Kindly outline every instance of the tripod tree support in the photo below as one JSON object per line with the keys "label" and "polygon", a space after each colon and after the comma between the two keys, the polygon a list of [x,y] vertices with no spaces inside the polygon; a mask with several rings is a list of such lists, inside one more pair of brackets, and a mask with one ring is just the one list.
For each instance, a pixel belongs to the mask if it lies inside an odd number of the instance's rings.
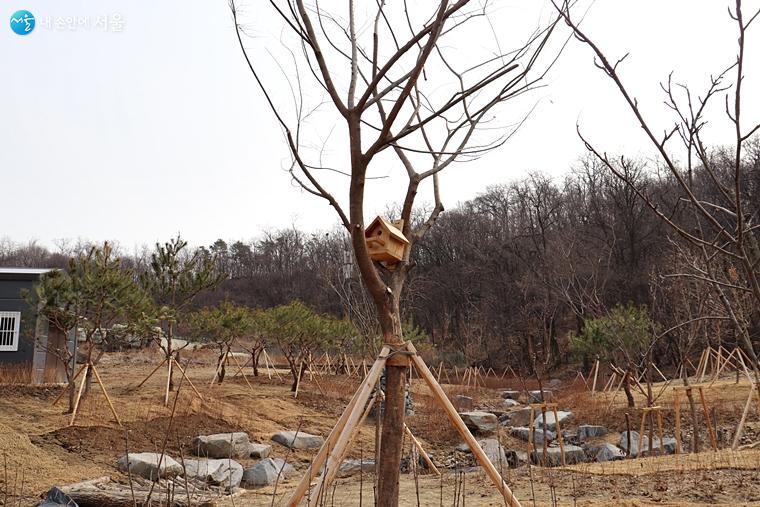
{"label": "tripod tree support", "polygon": [[69,426],[73,426],[77,416],[82,394],[86,383],[88,371],[92,371],[108,404],[110,410],[116,421],[119,426],[123,426],[117,414],[103,382],[94,364],[88,363],[83,366],[83,368],[79,371],[84,373],[75,401]]}
{"label": "tripod tree support", "polygon": [[[327,489],[338,470],[345,452],[349,445],[356,426],[361,421],[365,406],[389,356],[390,349],[386,344],[381,351],[377,359],[322,446],[314,460],[286,505],[293,507],[298,506],[308,491],[312,481],[320,470],[324,469],[315,486],[313,492],[309,497],[309,507],[318,505],[321,493]],[[411,343],[407,342],[399,351],[407,355],[420,376],[426,383],[452,423],[501,494],[507,507],[522,507],[520,503],[467,427],[437,381]]]}

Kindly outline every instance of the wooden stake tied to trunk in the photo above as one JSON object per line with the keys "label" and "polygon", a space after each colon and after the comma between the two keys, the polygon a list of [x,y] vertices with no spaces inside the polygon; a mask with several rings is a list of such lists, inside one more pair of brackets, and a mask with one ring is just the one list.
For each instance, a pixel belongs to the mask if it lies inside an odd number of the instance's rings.
{"label": "wooden stake tied to trunk", "polygon": [[[312,463],[288,501],[287,506],[292,507],[299,505],[308,491],[312,481],[324,465],[324,471],[314,487],[309,499],[309,506],[318,505],[323,492],[326,491],[339,468],[343,457],[360,422],[373,388],[386,364],[390,350],[389,346],[384,346],[375,362],[317,454]],[[436,400],[444,410],[450,421],[460,434],[489,477],[503,496],[505,503],[508,507],[522,507],[495,467],[465,424],[439,384],[411,343],[406,342],[403,347],[396,349],[407,353],[392,356],[395,363],[410,359],[420,378],[426,382]],[[403,432],[406,428],[398,428]]]}

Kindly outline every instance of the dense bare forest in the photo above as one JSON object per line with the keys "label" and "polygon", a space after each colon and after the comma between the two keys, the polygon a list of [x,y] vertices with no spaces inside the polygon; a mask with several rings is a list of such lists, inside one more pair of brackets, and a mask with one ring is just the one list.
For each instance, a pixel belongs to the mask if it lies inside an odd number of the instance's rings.
{"label": "dense bare forest", "polygon": [[[402,307],[406,321],[423,329],[444,358],[457,363],[514,364],[529,372],[537,366],[546,371],[584,359],[569,354],[568,335],[581,332],[587,320],[603,316],[616,306],[631,303],[644,307],[656,324],[653,358],[662,365],[678,365],[682,356],[699,352],[709,339],[713,345],[742,345],[739,335],[746,331],[755,345],[760,339],[760,318],[747,287],[729,258],[702,258],[698,249],[684,242],[637,195],[632,186],[643,190],[660,211],[690,230],[700,228],[700,222],[684,204],[677,185],[655,162],[618,157],[616,164],[625,181],[590,156],[580,161],[561,181],[539,174],[487,189],[482,194],[443,213],[436,226],[412,254],[414,266]],[[252,307],[269,308],[299,299],[321,312],[348,317],[369,337],[377,333],[374,311],[356,273],[345,233],[338,228],[325,232],[301,231],[293,228],[260,234],[253,242],[219,240],[201,250],[216,258],[217,270],[230,275],[220,289],[202,294],[195,305],[211,305],[225,299]],[[87,242],[59,241],[53,250],[34,242],[19,244],[6,238],[0,242],[0,266],[66,267],[68,257],[86,248]],[[760,214],[760,143],[755,140],[746,149],[743,174],[744,201],[751,217]],[[689,175],[703,202],[720,202],[720,190],[703,169],[695,168]],[[710,153],[712,167],[727,167],[717,178],[733,179],[731,152],[728,148]],[[122,247],[122,258],[139,272],[147,267],[151,250],[146,247],[131,252]],[[757,229],[749,246],[757,252]]]}

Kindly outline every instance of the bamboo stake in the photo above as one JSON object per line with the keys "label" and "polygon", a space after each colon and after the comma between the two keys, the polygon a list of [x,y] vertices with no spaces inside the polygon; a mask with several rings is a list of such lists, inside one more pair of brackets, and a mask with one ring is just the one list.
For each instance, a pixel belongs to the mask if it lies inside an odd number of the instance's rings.
{"label": "bamboo stake", "polygon": [[225,358],[221,361],[219,361],[219,363],[216,368],[215,373],[209,385],[209,387],[213,387],[213,386],[226,359],[226,355]]}
{"label": "bamboo stake", "polygon": [[602,392],[608,392],[614,384],[617,375],[614,371],[613,373],[605,384],[604,389],[603,387]]}
{"label": "bamboo stake", "polygon": [[591,396],[593,398],[595,395],[597,380],[598,373],[599,369],[599,360],[597,359],[595,363],[594,374]]}
{"label": "bamboo stake", "polygon": [[76,418],[83,389],[86,383],[87,372],[89,369],[90,365],[89,363],[84,366],[84,376],[79,388],[78,393],[76,397],[72,414],[69,425],[71,427],[74,423]]}
{"label": "bamboo stake", "polygon": [[652,363],[653,368],[654,368],[661,377],[662,378],[664,382],[668,382],[669,379],[665,376],[657,366],[656,364]]}
{"label": "bamboo stake", "polygon": [[620,379],[607,408],[605,411],[605,415],[607,414],[612,407],[617,396],[622,386],[623,382],[625,379],[624,375]]}
{"label": "bamboo stake", "polygon": [[[372,375],[367,377],[370,381],[363,384],[360,390],[360,394],[349,415],[342,430],[326,460],[325,466],[326,470],[319,478],[309,501],[309,505],[312,507],[316,506],[320,496],[320,492],[327,490],[338,471],[344,454],[351,441],[355,427],[362,416],[364,412],[364,407],[376,383],[385,364],[385,357],[378,359],[373,366],[373,370]],[[291,497],[291,500],[288,505],[297,505],[297,503],[292,503],[295,497]]]}
{"label": "bamboo stake", "polygon": [[154,370],[152,370],[150,374],[141,382],[133,389],[137,390],[143,385],[165,364],[168,359],[166,356],[162,361],[162,362],[157,365]]}
{"label": "bamboo stake", "polygon": [[310,362],[308,365],[309,370],[313,372],[312,379],[316,385],[317,385],[318,389],[323,396],[325,396],[325,392],[322,387],[318,379],[318,375],[319,376],[315,370],[314,371]]}
{"label": "bamboo stake", "polygon": [[[363,407],[369,397],[372,388],[377,381],[384,366],[385,360],[390,349],[384,346],[366,378],[356,391],[328,436],[288,501],[288,506],[295,506],[299,504],[308,490],[312,481],[320,471],[330,451],[334,448],[334,443],[343,432],[355,406],[359,405]],[[367,384],[371,387],[366,388]]]}
{"label": "bamboo stake", "polygon": [[704,349],[700,357],[700,359],[696,367],[694,375],[696,379],[696,377],[698,377],[702,369],[704,361],[705,361],[705,354],[707,353],[707,349]]}
{"label": "bamboo stake", "polygon": [[737,354],[737,358],[738,357],[742,367],[748,380],[749,380],[750,384],[753,384],[753,381],[748,369],[744,361],[744,354],[743,350],[742,350],[737,347],[737,350],[739,350],[739,354]]}
{"label": "bamboo stake", "polygon": [[737,426],[731,448],[732,450],[736,450],[738,446],[740,438],[741,438],[744,426],[755,391],[754,386],[750,385],[749,394],[747,400],[745,404],[741,418]]}
{"label": "bamboo stake", "polygon": [[244,368],[248,366],[252,361],[252,357],[249,357],[244,364],[243,362],[242,365],[236,372],[233,376],[232,378],[235,378],[242,373],[245,375],[244,372]]}
{"label": "bamboo stake", "polygon": [[[254,389],[248,380],[244,372],[243,374],[243,378],[246,383],[251,391],[251,392],[255,393]],[[228,352],[228,356],[232,355],[231,356],[233,360],[239,368],[241,372],[243,367],[242,367],[237,359],[234,354],[229,354]]]}
{"label": "bamboo stake", "polygon": [[681,425],[680,402],[680,394],[679,390],[673,390],[674,398],[674,405],[675,427],[676,448],[674,452],[679,455],[682,451],[681,436]]}
{"label": "bamboo stake", "polygon": [[201,394],[191,381],[185,370],[173,357],[172,360],[181,373],[183,377],[187,380],[192,389],[201,400],[205,400]]}
{"label": "bamboo stake", "polygon": [[116,412],[111,399],[109,396],[103,383],[95,366],[93,364],[92,370],[104,395],[106,399],[110,409],[115,419],[119,426],[123,426]]}
{"label": "bamboo stake", "polygon": [[728,364],[731,359],[736,351],[736,349],[733,350],[725,359],[721,365],[716,371],[715,375],[714,375],[712,380],[708,387],[714,385],[715,381],[719,379],[720,375]]}
{"label": "bamboo stake", "polygon": [[717,441],[714,429],[710,419],[704,395],[704,391],[702,386],[698,386],[699,393],[703,410],[705,421],[708,428],[709,433],[712,447],[714,451],[717,451]]}
{"label": "bamboo stake", "polygon": [[421,455],[432,472],[440,476],[441,474],[421,444],[418,440],[413,434],[406,424],[404,424],[404,429],[407,435],[410,439]]}
{"label": "bamboo stake", "polygon": [[522,507],[520,503],[478,443],[464,423],[456,410],[421,358],[417,354],[413,345],[408,342],[407,347],[412,354],[411,358],[418,372],[428,385],[443,408],[452,423],[470,448],[473,454],[478,460],[486,473],[502,494],[507,507]]}

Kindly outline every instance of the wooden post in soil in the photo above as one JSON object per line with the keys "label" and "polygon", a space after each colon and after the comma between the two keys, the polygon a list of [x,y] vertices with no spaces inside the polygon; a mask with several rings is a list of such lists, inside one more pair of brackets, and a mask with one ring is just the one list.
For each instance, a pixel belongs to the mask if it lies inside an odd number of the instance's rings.
{"label": "wooden post in soil", "polygon": [[714,428],[713,427],[705,399],[703,386],[696,386],[697,390],[698,388],[700,398],[705,420],[713,449],[714,451],[718,451],[717,444],[717,440]]}
{"label": "wooden post in soil", "polygon": [[591,397],[593,398],[595,395],[597,380],[599,368],[599,360],[597,359],[595,363],[594,369],[594,373],[592,387]]}
{"label": "wooden post in soil", "polygon": [[103,393],[105,397],[109,407],[118,425],[122,426],[121,422],[116,412],[112,402],[108,394],[104,384],[95,366],[93,364],[92,370]]}
{"label": "wooden post in soil", "polygon": [[520,503],[506,483],[465,424],[439,384],[438,384],[420,356],[416,354],[416,350],[411,343],[407,343],[408,350],[412,353],[411,359],[420,376],[428,385],[454,426],[468,445],[488,476],[500,492],[507,507],[522,507]]}
{"label": "wooden post in soil", "polygon": [[732,443],[731,449],[735,451],[738,446],[739,442],[742,435],[743,429],[751,404],[753,397],[754,399],[755,391],[754,385],[750,385],[747,401],[745,403],[741,418],[737,426]]}
{"label": "wooden post in soil", "polygon": [[86,383],[87,372],[90,366],[89,363],[84,366],[84,376],[81,382],[75,401],[70,421],[69,426],[73,425],[75,421],[83,389]]}
{"label": "wooden post in soil", "polygon": [[675,452],[676,454],[680,454],[682,451],[681,434],[680,399],[680,394],[679,390],[674,389],[673,393],[674,397],[674,408],[675,430],[676,445]]}
{"label": "wooden post in soil", "polygon": [[148,376],[143,379],[134,389],[135,390],[139,389],[142,386],[167,362],[168,358],[165,357],[162,361],[162,362],[157,365],[151,372]]}
{"label": "wooden post in soil", "polygon": [[184,378],[189,384],[196,395],[202,400],[204,400],[204,398],[190,379],[185,370],[176,359],[172,358],[172,360],[177,369],[179,370]]}

